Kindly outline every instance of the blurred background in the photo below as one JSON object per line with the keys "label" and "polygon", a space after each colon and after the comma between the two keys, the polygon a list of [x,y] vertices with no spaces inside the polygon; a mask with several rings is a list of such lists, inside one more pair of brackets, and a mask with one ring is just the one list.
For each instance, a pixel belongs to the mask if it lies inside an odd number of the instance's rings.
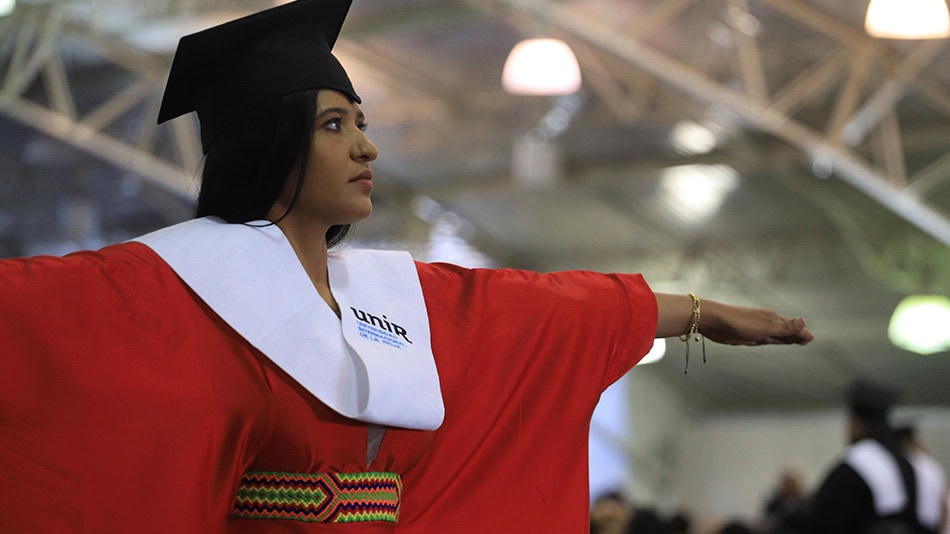
{"label": "blurred background", "polygon": [[[364,101],[371,139],[379,146],[373,218],[357,226],[350,245],[408,249],[420,260],[550,271],[570,269],[643,273],[654,288],[804,315],[818,339],[808,347],[751,349],[706,345],[707,364],[695,345],[685,374],[685,345],[673,337],[658,362],[639,366],[607,393],[592,426],[592,495],[615,488],[667,511],[685,509],[702,518],[754,517],[785,467],[796,467],[811,489],[845,445],[844,389],[860,376],[902,391],[900,416],[918,424],[924,443],[950,466],[950,214],[950,45],[938,26],[922,38],[896,38],[885,29],[867,29],[868,0],[356,0],[335,50]],[[118,242],[191,217],[202,162],[194,116],[157,126],[154,121],[178,37],[278,3],[264,0],[0,0],[0,257],[57,254]],[[568,59],[510,57],[519,42],[551,38]],[[526,74],[532,84],[553,73],[564,75],[539,88],[519,80],[519,62],[544,69]],[[907,320],[893,318],[915,296],[930,307]]]}

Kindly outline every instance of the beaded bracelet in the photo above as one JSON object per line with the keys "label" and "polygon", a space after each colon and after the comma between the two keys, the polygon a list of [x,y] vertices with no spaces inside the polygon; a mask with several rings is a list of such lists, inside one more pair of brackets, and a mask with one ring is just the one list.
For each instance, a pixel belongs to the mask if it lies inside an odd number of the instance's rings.
{"label": "beaded bracelet", "polygon": [[695,336],[695,341],[702,341],[703,363],[706,363],[705,344],[705,338],[699,330],[699,324],[702,312],[700,298],[693,293],[688,294],[692,301],[692,316],[691,323],[687,331],[683,334],[679,336],[680,340],[686,343],[686,360],[684,370],[684,374],[688,374],[689,354],[689,344],[690,338]]}

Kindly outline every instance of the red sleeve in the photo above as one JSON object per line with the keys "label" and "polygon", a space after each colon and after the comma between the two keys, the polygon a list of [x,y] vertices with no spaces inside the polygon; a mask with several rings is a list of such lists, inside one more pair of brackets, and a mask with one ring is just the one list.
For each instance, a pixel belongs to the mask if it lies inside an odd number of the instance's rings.
{"label": "red sleeve", "polygon": [[0,261],[0,532],[104,532],[209,533],[225,531],[237,483],[248,459],[266,433],[269,411],[268,390],[254,361],[238,358],[240,341],[220,335],[222,328],[179,282],[169,268],[141,245],[125,245],[94,253],[82,253],[66,257]]}
{"label": "red sleeve", "polygon": [[511,270],[468,270],[449,265],[418,265],[431,326],[433,343],[446,409],[446,420],[437,432],[432,451],[404,478],[405,502],[398,529],[405,532],[581,532],[588,527],[588,433],[590,417],[602,391],[626,372],[649,350],[656,332],[656,298],[639,275],[610,275],[580,271],[545,274]]}

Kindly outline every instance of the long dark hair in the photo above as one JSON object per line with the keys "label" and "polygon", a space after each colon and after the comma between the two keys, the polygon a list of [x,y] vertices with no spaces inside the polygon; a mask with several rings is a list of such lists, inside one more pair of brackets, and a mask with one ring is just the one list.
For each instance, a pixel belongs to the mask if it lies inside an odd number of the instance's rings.
{"label": "long dark hair", "polygon": [[[230,223],[244,223],[263,219],[278,199],[292,173],[296,172],[296,189],[287,210],[278,220],[286,216],[293,208],[301,191],[311,150],[317,110],[317,90],[309,90],[291,94],[266,103],[244,116],[235,119],[230,127],[220,133],[210,146],[205,160],[196,213],[197,217],[216,216]],[[326,233],[328,248],[339,243],[349,231],[350,225],[334,225]]]}

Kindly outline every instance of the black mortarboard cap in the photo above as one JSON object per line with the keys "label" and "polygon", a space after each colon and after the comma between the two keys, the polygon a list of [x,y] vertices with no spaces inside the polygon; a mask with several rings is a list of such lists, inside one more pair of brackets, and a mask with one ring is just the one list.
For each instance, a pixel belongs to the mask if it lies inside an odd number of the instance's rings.
{"label": "black mortarboard cap", "polygon": [[217,135],[233,121],[243,114],[272,99],[308,89],[335,89],[360,102],[344,69],[331,52],[352,0],[297,0],[183,37],[180,41],[173,61],[158,118],[159,123],[196,111],[200,122],[202,146],[205,154]]}
{"label": "black mortarboard cap", "polygon": [[881,385],[872,383],[865,380],[858,380],[851,385],[847,394],[850,410],[853,415],[866,419],[884,419],[899,397],[896,392]]}

